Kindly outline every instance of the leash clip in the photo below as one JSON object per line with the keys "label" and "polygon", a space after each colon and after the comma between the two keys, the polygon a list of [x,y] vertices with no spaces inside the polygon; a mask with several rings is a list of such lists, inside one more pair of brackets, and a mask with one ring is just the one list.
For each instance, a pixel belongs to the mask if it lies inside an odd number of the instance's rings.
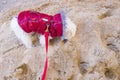
{"label": "leash clip", "polygon": [[46,23],[47,28],[46,28],[45,32],[49,32],[49,28],[50,24]]}

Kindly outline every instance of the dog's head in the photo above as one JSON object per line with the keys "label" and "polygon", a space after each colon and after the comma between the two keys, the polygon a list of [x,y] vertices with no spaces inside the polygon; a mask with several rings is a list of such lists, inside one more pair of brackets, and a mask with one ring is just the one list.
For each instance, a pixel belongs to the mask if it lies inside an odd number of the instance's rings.
{"label": "dog's head", "polygon": [[76,32],[76,25],[69,19],[71,18],[66,18],[66,28],[67,26],[66,31],[66,39],[70,40],[71,39],[75,36]]}

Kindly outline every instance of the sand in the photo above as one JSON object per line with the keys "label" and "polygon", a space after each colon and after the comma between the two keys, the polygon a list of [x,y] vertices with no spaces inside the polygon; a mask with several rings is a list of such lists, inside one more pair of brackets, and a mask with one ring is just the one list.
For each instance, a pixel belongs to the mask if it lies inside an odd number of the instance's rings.
{"label": "sand", "polygon": [[[45,58],[45,47],[42,47],[39,45],[30,49],[25,48],[21,41],[17,39],[17,38],[13,32],[10,27],[10,20],[15,16],[21,11],[26,10],[33,10],[53,15],[60,11],[60,10],[64,10],[67,16],[71,18],[73,22],[77,25],[77,31],[75,36],[73,39],[69,40],[65,43],[64,43],[58,39],[59,40],[54,40],[49,46],[49,67],[46,80],[120,80],[120,0],[28,0],[0,0],[0,80],[40,80],[37,78],[41,77],[41,76],[43,69]],[[27,64],[23,64],[24,61]]]}

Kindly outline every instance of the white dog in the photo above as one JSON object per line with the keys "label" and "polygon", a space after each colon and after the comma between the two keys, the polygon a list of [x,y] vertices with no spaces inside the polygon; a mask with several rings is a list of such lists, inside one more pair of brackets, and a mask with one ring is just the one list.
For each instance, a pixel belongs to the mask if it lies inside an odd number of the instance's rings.
{"label": "white dog", "polygon": [[[45,42],[44,35],[37,33],[33,32],[27,33],[22,29],[18,22],[18,17],[14,17],[11,21],[11,25],[10,25],[15,34],[18,38],[19,39],[21,40],[24,45],[28,48],[30,48],[35,45],[34,42],[36,42],[38,39],[41,45],[45,45]],[[65,24],[64,24],[62,36],[59,36],[63,38],[61,39],[68,39],[68,40],[73,38],[75,36],[76,30],[76,26],[69,18],[65,16],[66,18],[64,20]],[[48,20],[44,19],[42,20],[46,21]]]}

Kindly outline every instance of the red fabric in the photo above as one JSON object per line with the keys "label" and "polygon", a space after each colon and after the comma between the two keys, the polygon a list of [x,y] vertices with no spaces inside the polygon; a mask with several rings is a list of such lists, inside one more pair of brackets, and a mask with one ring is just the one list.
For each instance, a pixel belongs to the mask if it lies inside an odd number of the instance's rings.
{"label": "red fabric", "polygon": [[40,34],[44,34],[45,31],[47,27],[46,28],[46,24],[49,24],[50,25],[49,30],[50,36],[54,38],[54,37],[58,37],[62,36],[63,29],[62,25],[62,21],[61,16],[59,13],[53,16],[37,12],[31,11],[25,11],[21,12],[18,16],[18,23],[23,30],[28,33],[33,32],[31,31],[36,32]]}
{"label": "red fabric", "polygon": [[61,36],[62,36],[63,29],[62,25],[62,21],[61,16],[60,14],[56,14],[55,16],[54,14],[52,21],[53,19],[53,22],[50,27],[49,30],[52,37]]}

